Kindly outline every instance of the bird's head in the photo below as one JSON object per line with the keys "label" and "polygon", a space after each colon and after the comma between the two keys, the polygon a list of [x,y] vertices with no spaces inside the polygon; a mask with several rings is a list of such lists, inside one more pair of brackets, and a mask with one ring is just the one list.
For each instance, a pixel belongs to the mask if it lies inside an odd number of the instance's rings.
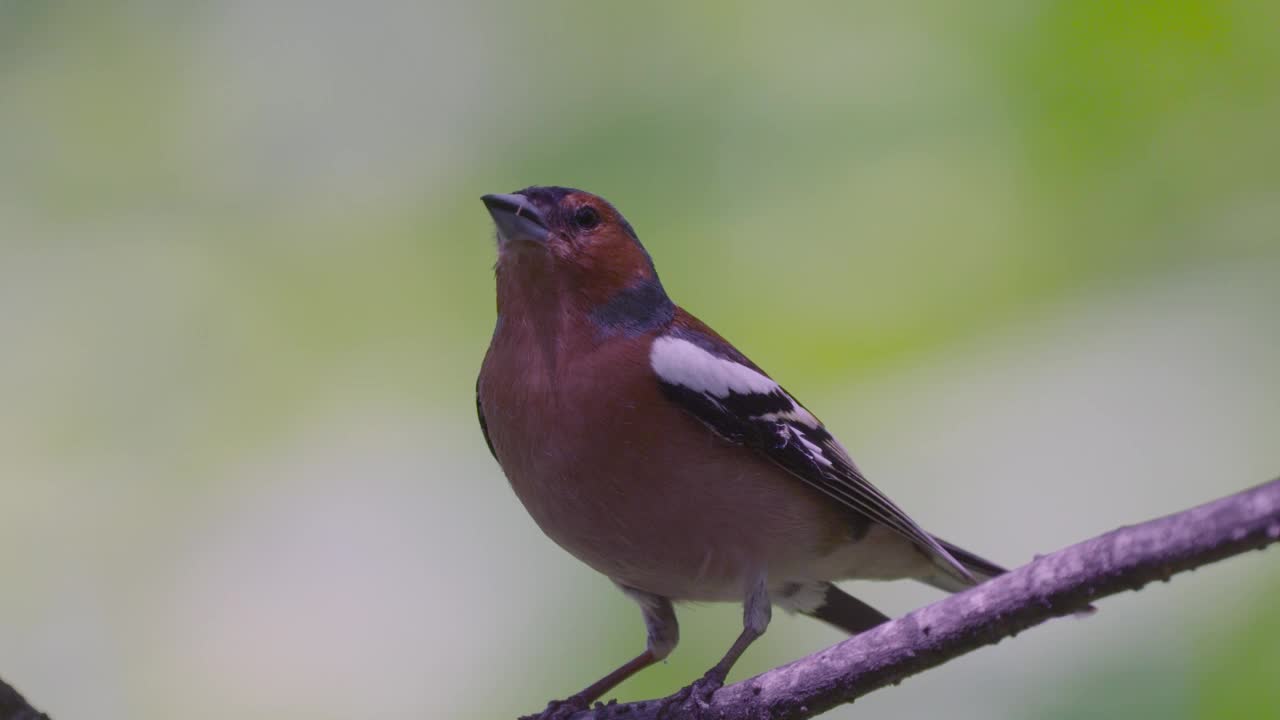
{"label": "bird's head", "polygon": [[493,218],[497,234],[500,313],[512,302],[533,303],[555,300],[558,306],[566,302],[580,309],[604,331],[640,332],[670,319],[673,308],[662,287],[651,260],[628,221],[610,203],[591,193],[564,187],[529,187],[514,193],[485,195],[482,199]]}

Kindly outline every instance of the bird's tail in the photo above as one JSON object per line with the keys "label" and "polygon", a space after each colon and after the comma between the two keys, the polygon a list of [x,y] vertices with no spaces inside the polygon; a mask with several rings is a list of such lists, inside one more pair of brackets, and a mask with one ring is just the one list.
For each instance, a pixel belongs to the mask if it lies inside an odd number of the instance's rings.
{"label": "bird's tail", "polygon": [[827,623],[852,635],[856,635],[879,625],[889,620],[887,616],[843,591],[831,583],[819,583],[813,588],[816,602],[807,607],[797,607],[796,611]]}
{"label": "bird's tail", "polygon": [[[1005,568],[961,548],[944,540],[935,537],[938,543],[980,583],[1007,572]],[[971,585],[960,580],[952,574],[947,574],[940,571],[933,574],[920,578],[923,582],[947,592],[959,592],[966,589]]]}
{"label": "bird's tail", "polygon": [[[1007,569],[945,541],[935,537],[936,541],[980,583],[1007,572]],[[932,575],[920,578],[923,582],[947,592],[960,592],[971,586],[961,582],[951,575],[939,572]],[[1096,607],[1091,604],[1071,614],[1080,617],[1087,617],[1096,612]]]}

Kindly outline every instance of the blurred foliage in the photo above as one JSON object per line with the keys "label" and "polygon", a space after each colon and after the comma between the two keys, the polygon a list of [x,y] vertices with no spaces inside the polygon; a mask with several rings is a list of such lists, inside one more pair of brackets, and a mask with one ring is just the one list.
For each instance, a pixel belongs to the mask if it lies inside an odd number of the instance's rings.
{"label": "blurred foliage", "polygon": [[[1172,374],[1159,389],[1173,409],[1145,408],[1151,428],[1109,466],[1095,461],[1066,488],[1033,488],[1078,497],[1076,539],[1115,508],[1169,509],[1156,501],[1203,498],[1246,481],[1236,474],[1206,480],[1192,468],[1231,456],[1235,469],[1274,466],[1280,293],[1280,93],[1280,4],[1247,2],[730,3],[194,2],[0,0],[0,488],[0,564],[22,589],[0,602],[0,671],[42,707],[59,708],[54,688],[81,687],[99,718],[201,716],[194,706],[315,717],[333,693],[378,716],[489,715],[529,709],[635,651],[642,630],[628,602],[548,548],[509,497],[472,424],[472,381],[493,322],[491,229],[476,196],[540,183],[582,186],[614,201],[640,232],[673,296],[723,332],[822,414],[856,381],[863,404],[842,419],[893,447],[913,448],[921,421],[867,413],[878,382],[905,368],[937,366],[959,388],[1000,366],[968,365],[975,344],[1035,353],[1052,309],[1086,307],[1054,348],[1093,348],[1099,377],[1135,380],[1107,362],[1125,348],[1098,344],[1091,322],[1126,315],[1133,296],[1175,287],[1178,308],[1201,309],[1233,332],[1201,376]],[[1005,702],[964,693],[976,680],[947,668],[859,705],[902,716],[929,692],[948,693],[955,717],[1257,717],[1275,708],[1280,627],[1267,609],[1276,569],[1253,562],[1260,579],[1210,617],[1151,613],[1190,625],[1180,638],[1118,639],[1040,660],[1044,675],[995,678]],[[702,671],[737,627],[734,608],[685,613],[684,644],[670,662],[623,687],[625,697],[661,694]],[[991,494],[1014,498],[1028,482],[1013,476],[956,498],[940,480],[908,507],[933,517],[962,516],[956,528],[1010,524]],[[781,618],[740,670],[758,670],[832,639]],[[935,408],[953,430],[982,423],[996,437],[1025,420],[996,420],[1004,395],[964,408]],[[1195,421],[1222,428],[1239,446],[1172,446],[1159,424]],[[371,645],[334,658],[310,649],[316,626]],[[423,605],[378,613],[355,600],[331,612],[325,596],[404,597]],[[1191,357],[1217,337],[1191,317],[1177,355]],[[1180,393],[1207,378],[1240,384],[1197,405]],[[346,546],[372,534],[387,542],[385,569]],[[1074,459],[1081,425],[1045,425]],[[314,531],[324,549],[296,557],[278,548]],[[387,532],[402,509],[414,517],[415,542]],[[468,662],[512,675],[500,694]],[[1161,476],[1161,457],[1187,458],[1184,476]],[[1098,396],[1099,418],[1116,413],[1097,384],[1078,391]],[[302,624],[291,645],[272,634],[298,616]],[[315,565],[317,592],[290,574]],[[466,603],[437,587],[474,589]],[[451,682],[483,698],[450,698]],[[243,583],[249,602],[226,600]]]}
{"label": "blurred foliage", "polygon": [[1195,658],[1192,676],[1200,678],[1196,695],[1191,707],[1195,717],[1208,718],[1246,718],[1262,716],[1280,706],[1280,685],[1274,682],[1275,672],[1280,666],[1280,619],[1270,611],[1269,593],[1280,590],[1280,584],[1273,580],[1269,591],[1265,590],[1249,602],[1242,615],[1245,620],[1229,630],[1225,636],[1202,639],[1209,652]]}

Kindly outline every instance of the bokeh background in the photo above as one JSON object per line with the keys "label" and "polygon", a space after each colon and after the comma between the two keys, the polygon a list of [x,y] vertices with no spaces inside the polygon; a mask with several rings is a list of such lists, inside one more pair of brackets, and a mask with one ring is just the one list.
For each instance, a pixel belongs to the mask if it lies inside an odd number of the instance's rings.
{"label": "bokeh background", "polygon": [[[614,200],[645,239],[673,296],[734,340],[827,421],[875,481],[929,528],[1006,564],[1269,479],[1280,470],[1280,4],[1255,2],[772,3],[68,2],[0,0],[0,675],[58,718],[505,718],[576,690],[640,648],[644,631],[630,602],[543,537],[512,496],[475,427],[472,385],[493,324],[492,229],[478,195],[536,184],[578,185]],[[1280,708],[1280,554],[1244,556],[1104,603],[1093,619],[1058,621],[830,713],[832,718],[1262,718]],[[671,660],[619,688],[623,700],[670,693],[715,661],[740,626],[735,606],[684,608],[683,643]],[[739,679],[840,640],[828,627],[781,613],[732,676]],[[938,597],[925,587],[849,583],[855,592],[896,615]]]}

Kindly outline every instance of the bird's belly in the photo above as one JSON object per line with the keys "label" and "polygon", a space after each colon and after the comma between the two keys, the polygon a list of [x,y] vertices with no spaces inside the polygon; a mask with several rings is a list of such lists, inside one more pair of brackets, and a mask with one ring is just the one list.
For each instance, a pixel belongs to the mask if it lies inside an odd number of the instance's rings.
{"label": "bird's belly", "polygon": [[[748,581],[758,573],[779,564],[751,538],[688,536],[664,531],[665,524],[663,516],[643,517],[635,512],[625,512],[613,515],[609,524],[563,521],[539,524],[543,531],[558,544],[584,563],[622,585],[678,600],[715,601],[740,601]],[[653,524],[636,525],[627,521]]]}
{"label": "bird's belly", "polygon": [[[513,488],[543,532],[578,559],[620,584],[678,600],[716,601],[741,600],[746,585],[763,573],[771,584],[805,579],[833,579],[838,573],[827,560],[847,538],[845,521],[831,518],[835,511],[824,499],[792,485],[799,482],[766,463],[743,462],[737,457],[732,472],[712,461],[690,465],[652,464],[641,473],[629,468],[622,476],[606,474],[612,468],[562,467],[548,461],[545,471],[530,467],[510,474]],[[721,448],[708,448],[702,460],[714,460]]]}

